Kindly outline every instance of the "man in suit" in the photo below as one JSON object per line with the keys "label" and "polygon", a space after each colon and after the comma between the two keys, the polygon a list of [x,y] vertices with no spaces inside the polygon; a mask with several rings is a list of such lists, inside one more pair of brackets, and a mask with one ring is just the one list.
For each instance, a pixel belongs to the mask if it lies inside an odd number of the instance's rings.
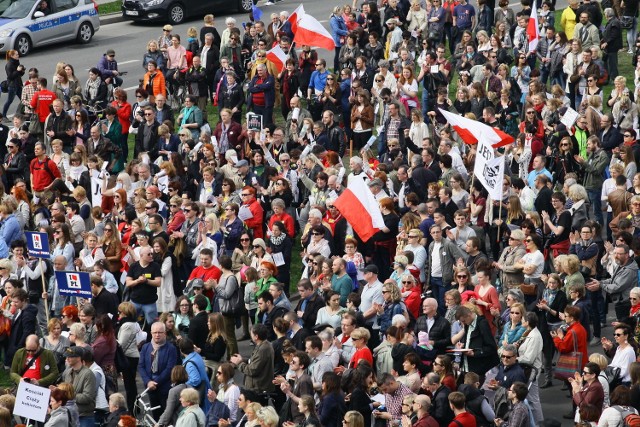
{"label": "man in suit", "polygon": [[208,333],[208,315],[206,311],[208,303],[206,297],[201,294],[195,296],[193,303],[194,316],[190,323],[188,336],[193,342],[195,346],[201,349],[205,347]]}
{"label": "man in suit", "polygon": [[444,354],[446,348],[450,345],[451,329],[450,323],[442,316],[438,315],[438,301],[434,298],[427,298],[422,302],[423,315],[417,318],[414,329],[417,336],[420,331],[429,333],[429,344],[433,347],[432,351],[419,353],[422,359],[433,361],[438,354]]}
{"label": "man in suit", "polygon": [[618,128],[613,126],[613,117],[611,113],[602,114],[601,120],[600,118],[601,129],[598,135],[600,139],[603,150],[607,153],[610,157],[613,149],[620,146],[623,142],[623,135]]}
{"label": "man in suit", "polygon": [[542,174],[536,177],[534,182],[535,188],[537,192],[536,198],[534,202],[534,206],[538,214],[542,216],[542,212],[545,211],[548,213],[556,211],[552,206],[551,202],[551,198],[553,191],[549,188],[548,184],[550,181],[546,175]]}
{"label": "man in suit", "polygon": [[476,372],[480,377],[480,384],[484,383],[486,372],[499,364],[497,345],[487,321],[483,316],[479,316],[466,307],[462,306],[456,311],[456,320],[459,320],[464,326],[465,332],[461,340],[458,344],[458,348],[467,350],[462,355],[461,372]]}
{"label": "man in suit", "polygon": [[603,33],[603,37],[600,46],[605,53],[606,67],[610,78],[614,78],[619,75],[618,68],[618,51],[623,48],[621,23],[611,8],[606,8],[604,12],[607,19],[607,23]]}
{"label": "man in suit", "polygon": [[303,279],[298,284],[298,291],[300,295],[300,300],[296,308],[297,315],[302,321],[302,326],[310,332],[312,332],[315,325],[319,309],[325,306],[324,298],[317,293],[313,289],[311,282],[307,279]]}
{"label": "man in suit", "polygon": [[240,354],[232,355],[228,360],[244,374],[244,387],[251,390],[260,391],[272,392],[274,388],[273,380],[274,376],[274,351],[272,346],[267,340],[268,334],[268,330],[266,326],[261,324],[256,324],[252,327],[251,334],[252,341],[255,343],[255,347],[250,358],[245,362]]}
{"label": "man in suit", "polygon": [[16,313],[12,322],[8,345],[5,357],[5,366],[11,366],[15,355],[17,351],[25,346],[28,335],[36,334],[37,317],[38,311],[37,307],[28,303],[28,294],[26,290],[22,288],[17,288],[14,292],[11,298],[12,303],[16,309]]}
{"label": "man in suit", "polygon": [[143,117],[143,122],[139,125],[138,132],[135,139],[134,158],[137,158],[140,153],[145,152],[149,153],[149,156],[152,161],[158,157],[158,129],[159,125],[155,118],[155,108],[148,106],[141,110]]}

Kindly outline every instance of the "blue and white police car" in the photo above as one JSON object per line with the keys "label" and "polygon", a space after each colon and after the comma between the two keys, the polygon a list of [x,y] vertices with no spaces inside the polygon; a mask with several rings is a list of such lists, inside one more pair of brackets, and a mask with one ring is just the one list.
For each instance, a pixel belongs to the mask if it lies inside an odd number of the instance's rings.
{"label": "blue and white police car", "polygon": [[11,49],[17,50],[21,57],[29,54],[33,48],[50,44],[74,40],[80,43],[89,43],[100,25],[98,6],[93,0],[16,0],[9,5],[0,16],[0,52],[5,52]]}

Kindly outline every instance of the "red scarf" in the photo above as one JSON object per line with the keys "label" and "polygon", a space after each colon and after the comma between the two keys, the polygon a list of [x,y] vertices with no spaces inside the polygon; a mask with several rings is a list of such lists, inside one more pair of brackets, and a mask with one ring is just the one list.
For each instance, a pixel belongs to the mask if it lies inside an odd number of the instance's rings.
{"label": "red scarf", "polygon": [[342,218],[342,215],[339,211],[338,214],[335,218],[331,216],[329,212],[326,212],[324,220],[331,228],[332,235],[335,235],[335,227],[337,222]]}

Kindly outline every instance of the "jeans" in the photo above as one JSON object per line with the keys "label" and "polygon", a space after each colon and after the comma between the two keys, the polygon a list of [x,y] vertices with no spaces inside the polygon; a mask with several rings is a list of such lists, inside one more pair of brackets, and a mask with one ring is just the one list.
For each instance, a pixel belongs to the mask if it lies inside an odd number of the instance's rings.
{"label": "jeans", "polygon": [[633,17],[633,23],[631,28],[627,30],[627,37],[628,49],[629,49],[633,50],[635,46],[635,41],[637,37],[638,32],[637,29],[638,19],[637,17]]}
{"label": "jeans", "polygon": [[385,132],[380,132],[377,139],[378,143],[378,158],[382,160],[383,153],[384,155],[387,151],[387,144],[386,146],[387,141]]}
{"label": "jeans", "polygon": [[157,320],[158,316],[157,306],[156,303],[148,304],[141,304],[131,301],[134,305],[136,309],[138,317],[142,311],[145,316],[145,320],[148,325],[150,325]]}
{"label": "jeans", "polygon": [[548,66],[544,66],[540,68],[541,76],[540,75],[540,79],[546,86],[546,84],[548,80],[550,71]]}
{"label": "jeans", "polygon": [[432,297],[436,299],[438,303],[438,314],[443,315],[445,314],[446,308],[444,299],[445,293],[445,288],[442,277],[430,277],[430,282],[432,293]]}
{"label": "jeans", "polygon": [[563,89],[566,85],[566,79],[565,74],[561,71],[557,73],[557,76],[551,78],[551,84],[552,86],[556,84],[560,85]]}
{"label": "jeans", "polygon": [[609,74],[609,81],[619,75],[618,64],[618,57],[617,52],[611,52],[609,53],[605,53],[605,60],[606,58],[605,65],[607,70]]}
{"label": "jeans", "polygon": [[79,417],[79,427],[95,427],[95,418],[92,414],[92,416],[83,416]]}
{"label": "jeans", "polygon": [[532,382],[527,395],[527,399],[531,408],[534,419],[538,426],[544,419],[540,401],[538,381],[539,374]]}
{"label": "jeans", "polygon": [[[422,97],[421,104],[423,117],[423,121],[428,124],[430,123],[429,118],[427,113],[429,110],[429,106],[428,91],[423,87]],[[418,145],[422,143],[422,141],[412,141],[417,145]]]}
{"label": "jeans", "polygon": [[592,190],[587,188],[588,197],[593,209],[594,213],[595,220],[600,224],[604,224],[604,220],[602,210],[601,193],[600,189]]}
{"label": "jeans", "polygon": [[10,106],[14,100],[16,96],[19,98],[21,97],[22,89],[22,87],[18,88],[12,85],[9,85],[8,89],[7,98],[3,107],[2,113],[3,117],[6,117]]}

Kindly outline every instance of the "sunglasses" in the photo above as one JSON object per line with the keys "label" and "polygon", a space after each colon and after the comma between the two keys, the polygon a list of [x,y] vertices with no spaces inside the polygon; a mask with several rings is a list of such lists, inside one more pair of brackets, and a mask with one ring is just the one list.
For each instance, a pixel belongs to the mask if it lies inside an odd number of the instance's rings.
{"label": "sunglasses", "polygon": [[624,336],[624,334],[616,333],[614,333],[614,336],[617,337]]}
{"label": "sunglasses", "polygon": [[246,238],[241,238],[240,241],[250,241],[250,239]]}
{"label": "sunglasses", "polygon": [[460,278],[466,278],[469,276],[465,275],[458,275],[455,277]]}

